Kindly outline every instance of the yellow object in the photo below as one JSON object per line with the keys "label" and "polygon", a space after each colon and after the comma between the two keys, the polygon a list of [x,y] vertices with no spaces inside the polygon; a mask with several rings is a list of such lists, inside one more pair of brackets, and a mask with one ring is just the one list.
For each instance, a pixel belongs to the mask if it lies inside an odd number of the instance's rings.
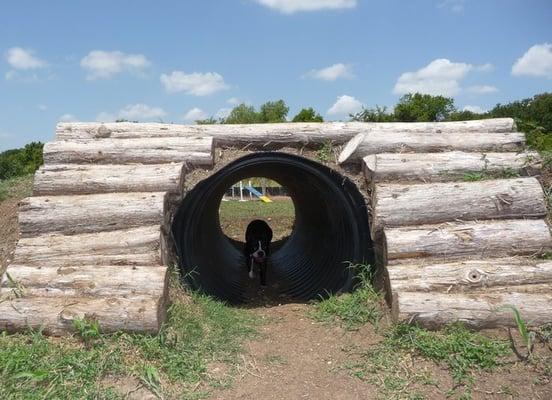
{"label": "yellow object", "polygon": [[266,203],[270,203],[273,202],[271,199],[266,196],[262,195],[264,196],[259,196],[260,200]]}

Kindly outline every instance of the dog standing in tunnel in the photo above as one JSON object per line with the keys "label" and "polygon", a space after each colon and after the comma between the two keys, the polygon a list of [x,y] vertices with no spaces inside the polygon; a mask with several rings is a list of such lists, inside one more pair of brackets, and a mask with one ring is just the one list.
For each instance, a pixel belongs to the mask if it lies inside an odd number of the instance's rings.
{"label": "dog standing in tunnel", "polygon": [[273,235],[272,229],[270,227],[264,220],[253,220],[248,225],[246,230],[245,239],[244,254],[246,258],[247,267],[249,276],[251,279],[255,278],[255,266],[259,266],[260,276],[260,282],[262,287],[266,286],[267,259],[270,254],[270,245]]}

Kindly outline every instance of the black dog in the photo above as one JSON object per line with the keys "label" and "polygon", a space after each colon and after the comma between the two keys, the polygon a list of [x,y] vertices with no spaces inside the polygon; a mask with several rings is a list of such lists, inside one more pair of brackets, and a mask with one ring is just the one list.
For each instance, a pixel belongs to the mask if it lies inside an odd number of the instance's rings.
{"label": "black dog", "polygon": [[249,223],[246,230],[245,239],[244,253],[246,260],[248,272],[251,279],[255,278],[254,266],[257,265],[260,270],[260,278],[261,286],[266,286],[266,281],[267,259],[270,253],[269,249],[273,234],[272,230],[267,223],[261,220],[254,220]]}

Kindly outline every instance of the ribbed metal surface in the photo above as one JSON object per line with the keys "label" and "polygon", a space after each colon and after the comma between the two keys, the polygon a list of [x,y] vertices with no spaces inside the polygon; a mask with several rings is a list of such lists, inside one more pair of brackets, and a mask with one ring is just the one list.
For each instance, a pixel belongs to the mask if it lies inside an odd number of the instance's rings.
{"label": "ribbed metal surface", "polygon": [[331,169],[306,158],[278,152],[252,153],[235,161],[200,183],[185,196],[173,223],[172,230],[183,274],[191,285],[217,297],[235,303],[244,300],[248,278],[243,255],[222,232],[219,222],[219,205],[225,190],[236,181],[253,176],[263,176],[277,181],[286,187],[293,200],[296,214],[294,230],[288,240],[270,256],[269,265],[271,280],[278,283],[280,292],[301,300],[307,300],[331,292],[350,290],[354,278],[346,262],[365,262],[373,265],[373,250],[369,232],[367,211],[364,199],[353,182]]}

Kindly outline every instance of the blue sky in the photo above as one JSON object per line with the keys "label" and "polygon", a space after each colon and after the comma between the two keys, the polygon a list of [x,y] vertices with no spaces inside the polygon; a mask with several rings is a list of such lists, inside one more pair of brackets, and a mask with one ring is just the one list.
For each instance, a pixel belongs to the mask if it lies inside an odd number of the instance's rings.
{"label": "blue sky", "polygon": [[393,0],[379,1],[357,0],[217,0],[159,1],[45,1],[2,1],[0,18],[0,150],[21,146],[33,140],[50,141],[58,120],[107,121],[117,118],[146,121],[193,123],[194,118],[223,114],[241,101],[257,106],[268,100],[284,99],[290,107],[290,118],[303,107],[312,106],[328,120],[342,120],[361,106],[394,105],[402,93],[415,91],[452,96],[459,108],[489,109],[494,105],[552,90],[552,0]]}

